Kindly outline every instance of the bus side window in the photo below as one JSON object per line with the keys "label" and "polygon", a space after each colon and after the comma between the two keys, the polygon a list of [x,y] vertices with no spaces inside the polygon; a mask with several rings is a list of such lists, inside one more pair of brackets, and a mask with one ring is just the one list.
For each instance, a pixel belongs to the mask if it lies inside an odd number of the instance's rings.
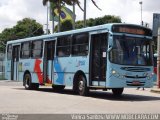
{"label": "bus side window", "polygon": [[11,60],[12,58],[12,45],[11,44],[7,46],[7,60]]}
{"label": "bus side window", "polygon": [[65,57],[70,55],[70,50],[71,36],[62,36],[64,37],[59,37],[57,40],[57,46],[56,50],[57,48],[56,52],[57,50],[56,55],[60,57]]}
{"label": "bus side window", "polygon": [[75,56],[84,56],[88,55],[89,43],[89,34],[88,33],[84,33],[82,34],[75,35],[73,36],[72,45],[72,55]]}
{"label": "bus side window", "polygon": [[20,56],[21,58],[25,58],[26,59],[30,57],[30,42],[25,42],[21,44],[21,52]]}
{"label": "bus side window", "polygon": [[43,41],[41,40],[36,40],[38,41],[33,41],[32,44],[31,57],[34,58],[41,58],[42,56],[43,45]]}

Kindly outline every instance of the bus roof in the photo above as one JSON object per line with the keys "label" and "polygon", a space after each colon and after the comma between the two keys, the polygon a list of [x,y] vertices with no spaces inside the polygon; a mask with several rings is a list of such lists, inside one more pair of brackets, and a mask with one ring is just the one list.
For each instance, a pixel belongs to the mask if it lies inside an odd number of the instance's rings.
{"label": "bus roof", "polygon": [[46,40],[49,39],[53,39],[59,36],[63,36],[73,34],[86,32],[100,30],[104,30],[113,31],[111,30],[113,25],[123,25],[127,26],[125,25],[139,27],[147,29],[150,29],[139,25],[133,24],[117,23],[108,23],[110,24],[105,24],[96,26],[83,28],[79,29],[73,30],[62,32],[52,34],[46,35],[37,36],[33,37],[30,37],[22,39],[8,41],[7,44],[11,44],[23,42],[38,40],[42,39]]}

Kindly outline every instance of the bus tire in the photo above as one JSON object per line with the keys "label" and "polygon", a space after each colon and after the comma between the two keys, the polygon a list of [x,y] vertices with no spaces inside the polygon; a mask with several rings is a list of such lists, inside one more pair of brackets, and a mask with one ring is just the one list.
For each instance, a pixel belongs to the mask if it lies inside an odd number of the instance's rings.
{"label": "bus tire", "polygon": [[122,95],[124,88],[113,88],[112,91],[113,95],[118,96]]}
{"label": "bus tire", "polygon": [[39,88],[39,84],[36,83],[32,83],[31,79],[31,75],[28,73],[27,72],[24,76],[24,80],[22,81],[25,83],[23,83],[26,90],[33,90],[34,89],[35,90]]}
{"label": "bus tire", "polygon": [[33,86],[32,88],[35,90],[38,90],[39,88],[39,84],[37,83],[32,83],[32,87]]}
{"label": "bus tire", "polygon": [[89,91],[89,87],[88,89],[86,79],[84,76],[85,75],[79,75],[78,78],[78,91],[79,95],[83,96],[87,96]]}
{"label": "bus tire", "polygon": [[55,91],[59,91],[64,90],[65,86],[57,85],[52,85],[52,89]]}

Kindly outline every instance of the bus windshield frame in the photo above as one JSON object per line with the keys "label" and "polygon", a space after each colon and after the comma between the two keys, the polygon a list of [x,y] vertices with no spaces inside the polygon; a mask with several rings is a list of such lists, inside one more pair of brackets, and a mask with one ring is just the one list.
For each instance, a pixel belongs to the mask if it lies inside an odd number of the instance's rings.
{"label": "bus windshield frame", "polygon": [[114,35],[113,38],[113,45],[111,50],[109,54],[109,59],[111,63],[119,64],[121,65],[138,66],[151,66],[153,65],[153,61],[152,56],[153,56],[152,45],[152,40],[147,38],[138,37],[134,37],[123,35]]}

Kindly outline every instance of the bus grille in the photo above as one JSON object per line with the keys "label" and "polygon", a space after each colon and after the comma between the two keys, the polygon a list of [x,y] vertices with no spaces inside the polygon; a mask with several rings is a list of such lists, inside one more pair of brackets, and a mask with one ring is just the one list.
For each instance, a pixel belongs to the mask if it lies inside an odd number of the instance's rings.
{"label": "bus grille", "polygon": [[146,68],[136,67],[123,67],[120,69],[133,72],[145,72],[150,71],[150,68]]}
{"label": "bus grille", "polygon": [[145,78],[148,76],[136,76],[138,75],[134,76],[131,76],[125,75],[126,78],[134,78],[132,79],[136,78],[134,79],[138,78],[142,78],[140,79]]}

